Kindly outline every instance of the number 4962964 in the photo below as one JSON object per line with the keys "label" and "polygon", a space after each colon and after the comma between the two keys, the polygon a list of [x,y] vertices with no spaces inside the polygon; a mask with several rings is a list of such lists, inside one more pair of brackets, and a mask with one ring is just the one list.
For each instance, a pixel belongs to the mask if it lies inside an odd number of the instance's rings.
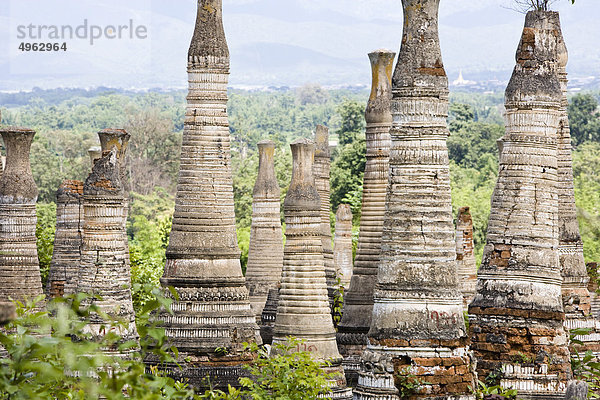
{"label": "number 4962964", "polygon": [[47,51],[67,51],[67,46],[66,42],[60,43],[33,43],[21,42],[18,48],[19,50],[24,51],[44,52]]}

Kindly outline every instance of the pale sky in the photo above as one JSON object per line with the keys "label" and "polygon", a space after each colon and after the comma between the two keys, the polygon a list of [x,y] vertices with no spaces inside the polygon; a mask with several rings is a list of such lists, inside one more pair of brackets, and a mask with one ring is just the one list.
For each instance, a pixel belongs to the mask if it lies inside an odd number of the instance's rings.
{"label": "pale sky", "polygon": [[[71,87],[111,86],[129,88],[186,87],[186,53],[192,33],[196,9],[196,0],[0,0],[0,90],[29,89],[34,86],[47,88],[64,86]],[[367,53],[380,47],[398,51],[402,32],[402,10],[400,0],[224,0],[224,22],[231,55],[230,84],[250,86],[295,86],[310,82],[325,85],[368,85],[370,78]],[[522,29],[524,16],[507,8],[512,0],[441,0],[440,33],[444,63],[451,80],[462,70],[467,79],[507,79],[514,64],[514,54]],[[577,0],[573,7],[568,0],[561,0],[554,7],[561,12],[563,29],[570,55],[569,72],[574,76],[600,75],[600,50],[597,44],[600,39],[600,0]],[[147,32],[146,38],[98,38],[93,45],[88,39],[71,39],[43,40],[67,45],[67,51],[36,52],[19,50],[20,43],[36,43],[34,39],[19,39],[19,25],[71,26],[74,30],[85,21],[102,29],[109,26],[129,25]]]}

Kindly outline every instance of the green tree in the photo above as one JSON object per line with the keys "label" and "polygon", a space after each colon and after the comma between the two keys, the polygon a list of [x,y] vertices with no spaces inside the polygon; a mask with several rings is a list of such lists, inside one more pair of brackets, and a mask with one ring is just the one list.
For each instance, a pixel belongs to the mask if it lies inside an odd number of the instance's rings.
{"label": "green tree", "polygon": [[337,111],[341,119],[340,127],[336,132],[338,139],[339,146],[350,144],[357,140],[365,128],[364,111],[365,113],[365,105],[354,100],[344,100],[344,102],[338,106]]}
{"label": "green tree", "polygon": [[53,253],[56,221],[56,203],[37,203],[36,206],[37,221],[36,228],[36,240],[38,256],[43,287],[45,287],[47,280]]}
{"label": "green tree", "polygon": [[592,94],[577,94],[571,98],[568,110],[569,120],[573,145],[577,146],[587,141],[600,142],[600,113],[598,110],[598,101]]}

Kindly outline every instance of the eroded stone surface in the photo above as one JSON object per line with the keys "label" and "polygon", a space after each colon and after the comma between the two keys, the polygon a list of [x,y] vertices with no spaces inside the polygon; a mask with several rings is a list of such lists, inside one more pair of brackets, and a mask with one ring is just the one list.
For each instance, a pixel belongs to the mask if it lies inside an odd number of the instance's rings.
{"label": "eroded stone surface", "polygon": [[[210,375],[210,384],[218,388],[226,388],[228,384],[239,386],[238,377],[244,374],[242,364],[252,359],[241,352],[244,342],[260,341],[259,331],[252,311],[239,260],[240,252],[237,244],[234,209],[232,175],[230,159],[230,137],[226,110],[229,67],[229,55],[222,22],[222,0],[199,0],[195,29],[188,53],[188,73],[189,87],[181,152],[181,159],[172,229],[166,255],[167,259],[161,283],[164,287],[173,286],[180,296],[172,305],[174,315],[164,312],[158,316],[164,323],[169,341],[178,348],[182,369],[175,365],[169,366],[169,373],[177,379],[189,379],[189,383],[198,388],[207,387],[206,377]],[[227,348],[228,355],[220,356],[219,348]]]}
{"label": "eroded stone surface", "polygon": [[286,239],[280,292],[274,329],[273,344],[286,342],[289,335],[305,341],[299,350],[308,351],[316,360],[327,360],[332,364],[325,371],[336,374],[331,392],[334,399],[350,399],[352,391],[346,387],[346,382],[341,364],[342,358],[338,351],[332,317],[327,294],[327,285],[322,246],[322,222],[320,212],[321,208],[319,193],[316,187],[313,166],[315,147],[314,142],[306,139],[299,139],[291,144],[293,160],[292,179],[284,203],[284,210],[286,226]]}
{"label": "eroded stone surface", "polygon": [[477,269],[476,260],[474,254],[473,229],[473,222],[471,216],[469,207],[461,207],[458,213],[456,223],[456,244],[458,271],[460,290],[463,296],[463,304],[466,310],[475,294],[477,279]]}
{"label": "eroded stone surface", "polygon": [[[102,311],[124,323],[124,327],[115,329],[121,336],[123,342],[138,339],[132,300],[130,268],[128,250],[124,244],[125,228],[123,221],[125,198],[120,179],[118,152],[116,148],[112,148],[110,152],[106,152],[95,164],[83,187],[83,242],[81,252],[81,261],[77,281],[77,292],[101,296],[90,301],[99,307]],[[99,315],[92,313],[87,318],[87,328],[94,336],[102,336],[107,333],[106,322]],[[119,352],[117,348],[104,350],[112,352]]]}
{"label": "eroded stone surface", "polygon": [[334,261],[336,268],[336,273],[340,280],[340,284],[345,288],[348,288],[351,279],[353,266],[352,253],[352,212],[350,206],[347,204],[340,204],[336,213],[336,219],[334,243]]}
{"label": "eroded stone surface", "polygon": [[257,179],[253,191],[252,218],[247,268],[245,277],[252,309],[258,320],[260,321],[262,310],[265,305],[269,291],[278,287],[280,281],[283,261],[283,239],[280,209],[280,200],[281,192],[275,175],[274,164],[275,142],[267,140],[258,143],[259,157],[259,166]]}
{"label": "eroded stone surface", "polygon": [[503,139],[498,180],[493,194],[487,236],[482,265],[479,270],[476,296],[469,307],[472,347],[478,360],[477,367],[480,380],[495,373],[501,386],[518,388],[518,397],[526,399],[562,398],[571,375],[566,335],[563,328],[564,314],[561,295],[562,280],[559,261],[557,130],[560,118],[561,89],[555,66],[559,41],[558,14],[553,12],[528,12],[516,57],[517,63],[505,93],[506,119],[506,133]]}
{"label": "eroded stone surface", "polygon": [[[30,129],[13,127],[6,127],[0,130],[6,151],[6,167],[0,179],[0,274],[2,278],[0,284],[0,301],[5,303],[14,300],[23,302],[27,299],[32,300],[43,293],[42,288],[36,243],[36,203],[38,191],[32,176],[29,157],[31,144],[36,131]],[[8,305],[7,315],[13,315]]]}
{"label": "eroded stone surface", "polygon": [[51,297],[61,297],[66,294],[74,294],[78,285],[77,281],[81,257],[84,215],[83,214],[83,182],[74,180],[64,180],[57,192],[56,227],[52,259],[49,271],[47,287],[47,294]]}
{"label": "eroded stone surface", "polygon": [[397,385],[401,384],[401,375],[412,374],[424,382],[413,398],[472,398],[471,389],[475,383],[469,354],[457,273],[454,227],[451,206],[449,164],[446,142],[449,133],[446,121],[448,108],[447,78],[442,64],[437,25],[439,0],[403,0],[404,28],[399,58],[392,81],[392,109],[393,123],[390,133],[392,142],[389,162],[390,172],[378,270],[371,325],[368,335],[369,344],[363,354],[357,387],[354,391],[354,399],[399,399]]}
{"label": "eroded stone surface", "polygon": [[345,293],[342,319],[338,326],[337,340],[340,352],[344,358],[344,367],[349,385],[355,386],[357,381],[357,372],[360,362],[360,356],[367,345],[367,333],[370,327],[373,304],[373,292],[376,280],[385,210],[385,201],[389,170],[389,155],[391,142],[389,132],[392,123],[391,106],[391,81],[395,52],[383,49],[368,53],[372,71],[372,83],[371,92],[365,113],[366,125],[366,161],[363,182],[363,193],[361,209],[360,227],[357,250],[350,284]]}

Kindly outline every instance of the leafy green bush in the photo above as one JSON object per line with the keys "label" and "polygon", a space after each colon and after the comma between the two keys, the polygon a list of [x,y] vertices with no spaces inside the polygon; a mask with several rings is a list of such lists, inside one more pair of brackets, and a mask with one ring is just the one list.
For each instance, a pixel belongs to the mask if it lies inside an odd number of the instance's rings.
{"label": "leafy green bush", "polygon": [[569,331],[569,340],[571,347],[571,357],[570,361],[574,379],[587,382],[588,386],[588,398],[600,398],[599,391],[600,393],[600,362],[598,362],[592,351],[589,350],[582,354],[576,349],[580,346],[584,345],[584,343],[576,337],[591,334],[592,329],[586,328],[576,328]]}
{"label": "leafy green bush", "polygon": [[[39,311],[36,305],[42,298],[25,305],[17,303],[17,318],[4,327],[0,328],[0,343],[8,355],[0,360],[0,399],[92,399],[102,397],[110,399],[193,399],[193,392],[187,386],[161,374],[147,372],[142,361],[150,351],[163,362],[172,362],[174,358],[166,343],[164,330],[149,322],[150,313],[159,307],[170,307],[171,301],[161,296],[159,291],[155,288],[153,301],[148,302],[138,319],[144,322],[139,327],[140,345],[132,341],[125,342],[114,332],[123,326],[121,322],[110,318],[94,306],[82,307],[88,296],[79,294],[63,299],[54,299],[48,303],[48,311]],[[104,318],[108,333],[101,338],[92,338],[86,330],[85,318],[94,313]]]}
{"label": "leafy green bush", "polygon": [[37,203],[36,206],[37,221],[36,228],[36,241],[41,275],[43,287],[45,287],[48,277],[50,265],[52,258],[54,243],[56,219],[56,203]]}

